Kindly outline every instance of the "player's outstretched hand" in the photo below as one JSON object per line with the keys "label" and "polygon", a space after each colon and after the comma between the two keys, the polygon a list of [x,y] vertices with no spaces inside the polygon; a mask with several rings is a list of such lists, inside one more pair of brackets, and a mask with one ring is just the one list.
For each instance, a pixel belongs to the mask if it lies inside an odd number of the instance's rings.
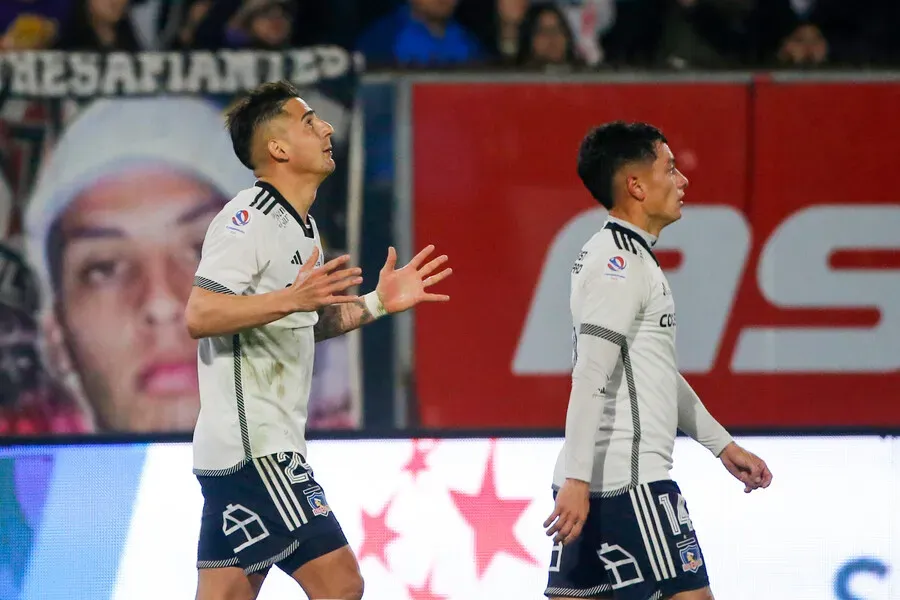
{"label": "player's outstretched hand", "polygon": [[554,536],[554,543],[568,544],[578,538],[586,521],[589,510],[589,483],[573,479],[566,479],[557,494],[554,512],[545,521],[543,525],[546,530],[546,536]]}
{"label": "player's outstretched hand", "polygon": [[749,493],[755,489],[766,488],[771,484],[772,475],[767,465],[762,459],[732,441],[720,454],[720,459],[727,470],[737,479],[745,485],[744,493]]}
{"label": "player's outstretched hand", "polygon": [[358,296],[340,294],[349,288],[362,283],[361,268],[350,268],[338,269],[347,263],[350,259],[350,255],[345,255],[335,258],[319,267],[315,267],[320,252],[316,246],[307,261],[302,265],[294,282],[287,289],[291,299],[291,305],[294,312],[312,312],[330,304],[351,302],[357,300]]}
{"label": "player's outstretched hand", "polygon": [[387,313],[396,313],[404,311],[422,302],[444,302],[450,299],[447,295],[428,293],[427,289],[452,275],[452,269],[446,268],[435,274],[431,274],[448,261],[448,256],[442,255],[423,265],[424,261],[434,251],[434,245],[429,245],[421,251],[405,266],[399,269],[395,269],[397,258],[396,250],[390,246],[386,262],[381,270],[376,290],[379,298]]}

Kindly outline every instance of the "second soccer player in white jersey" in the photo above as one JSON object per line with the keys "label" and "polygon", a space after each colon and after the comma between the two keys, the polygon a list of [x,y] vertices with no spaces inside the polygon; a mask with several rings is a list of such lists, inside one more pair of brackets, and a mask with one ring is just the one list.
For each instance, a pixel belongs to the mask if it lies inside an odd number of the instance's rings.
{"label": "second soccer player in white jersey", "polygon": [[429,293],[426,289],[450,275],[445,255],[424,263],[434,247],[427,247],[402,268],[395,270],[396,252],[390,248],[375,291],[359,298],[344,293],[361,282],[359,268],[347,268],[347,255],[325,263],[315,221],[308,214],[319,186],[334,169],[331,125],[318,117],[289,83],[265,83],[238,103],[227,118],[234,149],[241,162],[255,173],[259,181],[233,198],[209,225],[185,315],[191,336],[200,340],[198,354],[201,409],[194,434],[194,471],[200,482],[204,500],[198,549],[198,600],[255,599],[270,567],[275,565],[295,578],[311,599],[357,600],[362,597],[363,583],[355,557],[307,461],[305,434],[315,343],[360,327],[386,314],[407,310],[420,302],[447,301],[448,296]]}
{"label": "second soccer player in white jersey", "polygon": [[676,311],[672,292],[652,250],[662,229],[680,218],[682,201],[688,181],[675,165],[675,158],[663,134],[651,124],[612,122],[590,131],[581,144],[577,173],[593,197],[610,212],[608,222],[583,247],[572,268],[570,305],[575,337],[574,363],[564,442],[554,473],[555,509],[544,525],[555,540],[545,595],[551,598],[613,598],[617,600],[708,600],[712,598],[704,558],[681,491],[669,476],[677,428],[704,445],[748,491],[769,486],[772,476],[764,461],[740,447],[711,415],[678,370],[675,349]]}

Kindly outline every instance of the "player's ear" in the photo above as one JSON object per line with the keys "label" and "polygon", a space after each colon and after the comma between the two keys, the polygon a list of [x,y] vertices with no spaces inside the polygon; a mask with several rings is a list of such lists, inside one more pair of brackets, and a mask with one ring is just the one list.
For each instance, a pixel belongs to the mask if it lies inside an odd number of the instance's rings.
{"label": "player's ear", "polygon": [[626,174],[625,179],[625,185],[627,189],[628,195],[639,201],[644,201],[646,197],[646,191],[640,177],[635,174]]}
{"label": "player's ear", "polygon": [[288,159],[288,154],[286,144],[280,140],[276,139],[270,139],[267,143],[267,151],[270,157],[276,162],[286,162]]}

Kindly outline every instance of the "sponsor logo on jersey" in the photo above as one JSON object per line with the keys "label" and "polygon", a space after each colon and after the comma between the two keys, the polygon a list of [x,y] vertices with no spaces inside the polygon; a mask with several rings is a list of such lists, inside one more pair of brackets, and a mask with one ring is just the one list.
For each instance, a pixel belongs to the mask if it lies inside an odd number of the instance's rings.
{"label": "sponsor logo on jersey", "polygon": [[244,226],[248,224],[250,219],[250,214],[245,208],[236,212],[232,218],[232,223],[237,226],[240,227]]}
{"label": "sponsor logo on jersey", "polygon": [[697,573],[703,564],[703,561],[698,544],[694,540],[692,543],[680,549],[680,556],[682,563],[682,568],[684,572],[690,571],[694,573]]}
{"label": "sponsor logo on jersey", "polygon": [[674,313],[666,313],[661,316],[659,320],[659,326],[664,328],[669,327],[676,327],[676,317]]}
{"label": "sponsor logo on jersey", "polygon": [[315,516],[326,516],[330,513],[330,508],[326,501],[323,490],[319,487],[316,487],[303,491],[309,504],[312,509],[312,514]]}
{"label": "sponsor logo on jersey", "polygon": [[296,250],[291,259],[291,264],[300,265],[304,264],[303,263],[299,250]]}
{"label": "sponsor logo on jersey", "polygon": [[624,279],[627,266],[625,258],[617,255],[612,257],[608,260],[604,274],[609,277],[617,279]]}

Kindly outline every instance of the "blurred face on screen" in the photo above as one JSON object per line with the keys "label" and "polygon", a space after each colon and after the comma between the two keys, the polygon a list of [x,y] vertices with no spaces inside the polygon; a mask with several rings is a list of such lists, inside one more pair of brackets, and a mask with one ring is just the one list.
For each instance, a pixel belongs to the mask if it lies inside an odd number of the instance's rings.
{"label": "blurred face on screen", "polygon": [[61,247],[50,252],[59,252],[60,273],[57,277],[57,317],[73,368],[77,371],[100,431],[190,431],[194,425],[199,408],[195,342],[188,335],[182,317],[208,223],[225,202],[209,185],[166,169],[150,168],[130,171],[101,179],[75,199],[59,221]]}

